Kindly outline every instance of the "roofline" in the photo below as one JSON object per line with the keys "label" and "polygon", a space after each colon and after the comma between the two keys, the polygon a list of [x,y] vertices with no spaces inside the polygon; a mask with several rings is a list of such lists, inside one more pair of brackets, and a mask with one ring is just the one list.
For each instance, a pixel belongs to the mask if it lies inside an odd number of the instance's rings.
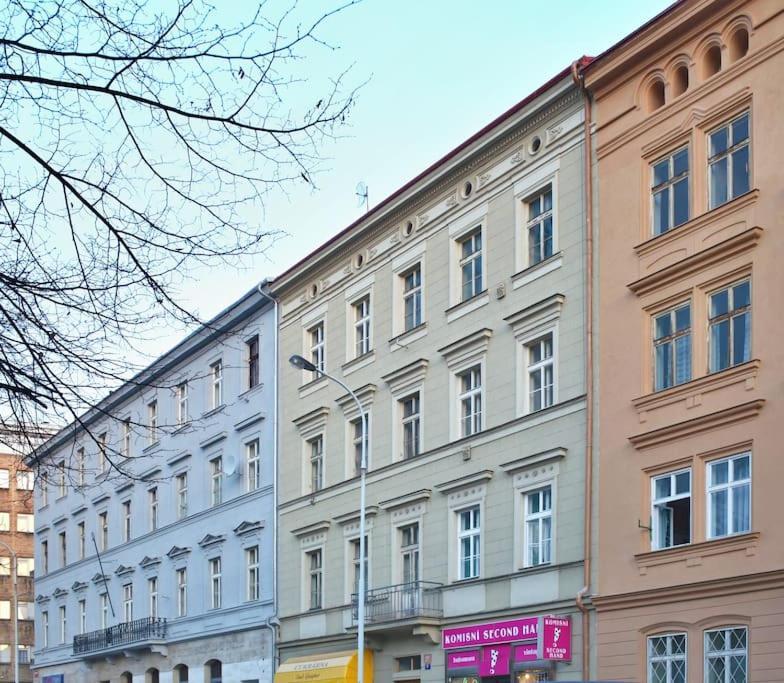
{"label": "roofline", "polygon": [[[315,256],[340,240],[357,227],[371,220],[407,191],[454,158],[488,133],[518,113],[526,106],[571,74],[572,64],[569,65],[536,89],[447,153],[389,195],[363,215],[324,242],[273,279],[272,290],[276,289],[279,282],[287,278],[295,271],[303,266]],[[584,55],[575,61],[581,69],[590,64],[593,58]]]}

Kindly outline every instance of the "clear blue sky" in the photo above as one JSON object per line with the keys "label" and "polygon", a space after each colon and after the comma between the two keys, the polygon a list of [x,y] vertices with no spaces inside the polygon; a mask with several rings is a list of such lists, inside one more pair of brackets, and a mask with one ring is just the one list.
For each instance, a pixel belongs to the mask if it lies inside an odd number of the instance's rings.
{"label": "clear blue sky", "polygon": [[[240,272],[203,271],[181,293],[205,317],[212,316],[267,275],[278,274],[362,214],[353,191],[359,179],[368,183],[372,206],[581,55],[598,54],[670,4],[671,0],[549,0],[367,0],[332,19],[323,35],[341,48],[308,64],[316,76],[335,73],[353,63],[352,77],[355,83],[370,79],[362,90],[343,137],[324,148],[326,170],[317,177],[317,191],[304,184],[291,188],[287,196],[269,196],[259,222],[288,232],[265,256],[248,260]],[[181,330],[160,336],[150,352],[159,354],[183,336]]]}

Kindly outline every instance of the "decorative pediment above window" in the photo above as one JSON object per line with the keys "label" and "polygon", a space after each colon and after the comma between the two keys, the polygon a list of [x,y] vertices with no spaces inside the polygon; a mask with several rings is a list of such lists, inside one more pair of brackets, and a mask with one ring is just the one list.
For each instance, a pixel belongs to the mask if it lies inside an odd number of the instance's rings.
{"label": "decorative pediment above window", "polygon": [[386,375],[382,376],[382,380],[386,382],[389,387],[392,394],[397,395],[401,394],[419,385],[424,381],[429,363],[428,359],[420,358]]}
{"label": "decorative pediment above window", "polygon": [[560,318],[562,307],[565,301],[565,295],[557,293],[528,306],[504,318],[507,323],[512,327],[514,335],[517,339],[525,338],[551,325]]}
{"label": "decorative pediment above window", "polygon": [[92,504],[97,506],[102,502],[110,498],[109,492],[102,491],[101,493],[91,500]]}
{"label": "decorative pediment above window", "polygon": [[72,585],[71,590],[74,592],[81,592],[87,589],[88,585],[86,582],[75,581]]}
{"label": "decorative pediment above window", "polygon": [[77,507],[72,510],[71,514],[72,516],[76,516],[88,509],[87,508],[86,504],[78,504]]}
{"label": "decorative pediment above window", "polygon": [[326,426],[327,420],[330,411],[329,407],[321,406],[293,420],[294,425],[296,426],[303,438],[309,438],[323,432]]}
{"label": "decorative pediment above window", "polygon": [[161,561],[160,557],[152,557],[146,556],[140,561],[139,566],[145,569],[153,567],[159,565]]}
{"label": "decorative pediment above window", "polygon": [[50,599],[49,596],[48,596],[40,594],[35,597],[35,602],[39,604],[43,604],[48,603]]}
{"label": "decorative pediment above window", "polygon": [[115,488],[115,492],[120,493],[129,489],[133,488],[134,484],[134,480],[124,480]]}
{"label": "decorative pediment above window", "polygon": [[190,551],[190,547],[181,547],[174,545],[166,554],[168,558],[173,559],[187,555]]}
{"label": "decorative pediment above window", "polygon": [[149,481],[153,479],[158,478],[161,472],[161,467],[158,465],[156,465],[140,475],[140,479],[144,481]]}
{"label": "decorative pediment above window", "polygon": [[120,564],[115,571],[116,576],[123,576],[131,574],[135,571],[134,567]]}
{"label": "decorative pediment above window", "polygon": [[[344,525],[353,522],[358,522],[360,515],[359,509],[345,514],[335,516],[334,519],[339,525]],[[370,505],[372,506],[366,506],[365,517],[370,518],[375,517],[378,513],[379,507]]]}
{"label": "decorative pediment above window", "polygon": [[222,431],[211,435],[199,442],[200,448],[205,449],[227,438],[228,435],[226,431]]}
{"label": "decorative pediment above window", "polygon": [[479,485],[483,485],[493,477],[493,470],[481,470],[481,471],[455,479],[435,485],[436,489],[443,494],[447,494],[474,486]]}
{"label": "decorative pediment above window", "polygon": [[431,499],[431,489],[422,489],[407,494],[383,501],[378,504],[385,510],[392,510],[407,506],[425,502]]}
{"label": "decorative pediment above window", "polygon": [[493,330],[489,328],[482,328],[459,339],[437,350],[445,359],[448,367],[452,368],[474,360],[479,360],[486,353]]}
{"label": "decorative pediment above window", "polygon": [[257,532],[264,528],[264,521],[244,521],[232,530],[234,533],[239,536],[252,533]]}
{"label": "decorative pediment above window", "polygon": [[208,533],[198,544],[202,549],[207,548],[225,542],[225,535],[214,535]]}
{"label": "decorative pediment above window", "polygon": [[324,520],[295,529],[290,532],[297,537],[300,543],[301,548],[307,548],[321,544],[326,541],[327,532],[331,525],[330,520]]}
{"label": "decorative pediment above window", "polygon": [[[347,418],[352,419],[359,416],[357,406],[351,394],[346,393],[335,400]],[[354,391],[364,410],[371,405],[372,405],[375,393],[377,388],[375,384],[367,384]]]}
{"label": "decorative pediment above window", "polygon": [[111,576],[104,574],[100,573],[96,573],[91,579],[94,584],[102,584],[109,581],[111,578]]}
{"label": "decorative pediment above window", "polygon": [[64,589],[60,588],[56,588],[52,594],[53,598],[58,599],[63,598],[68,595],[68,591]]}

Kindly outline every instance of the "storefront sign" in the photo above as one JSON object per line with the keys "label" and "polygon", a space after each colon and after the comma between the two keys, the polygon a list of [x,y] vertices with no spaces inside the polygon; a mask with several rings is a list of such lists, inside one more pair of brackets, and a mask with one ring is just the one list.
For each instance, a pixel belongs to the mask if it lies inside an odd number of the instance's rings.
{"label": "storefront sign", "polygon": [[539,659],[562,661],[571,661],[571,623],[569,619],[549,616],[540,618],[539,631],[540,635],[539,642]]}
{"label": "storefront sign", "polygon": [[484,677],[508,675],[510,669],[511,649],[511,645],[505,644],[501,645],[493,645],[484,647],[482,651],[482,660],[479,669],[480,676]]}
{"label": "storefront sign", "polygon": [[446,629],[442,633],[442,644],[444,649],[451,649],[477,645],[486,645],[506,643],[517,641],[535,640],[537,637],[538,617],[533,617]]}
{"label": "storefront sign", "polygon": [[514,648],[514,662],[527,662],[539,659],[537,643],[533,643],[531,644],[519,645]]}
{"label": "storefront sign", "polygon": [[447,653],[447,668],[451,670],[454,669],[474,669],[478,668],[481,660],[480,651],[469,651],[465,652],[453,652]]}

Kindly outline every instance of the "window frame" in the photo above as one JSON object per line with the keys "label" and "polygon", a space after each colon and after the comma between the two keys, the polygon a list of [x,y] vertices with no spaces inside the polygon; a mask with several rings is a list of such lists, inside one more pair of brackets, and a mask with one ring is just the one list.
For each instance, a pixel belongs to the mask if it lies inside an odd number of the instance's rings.
{"label": "window frame", "polygon": [[122,515],[123,525],[122,524],[123,534],[122,539],[124,543],[129,543],[132,539],[132,502],[129,498],[121,502]]}
{"label": "window frame", "polygon": [[254,438],[244,443],[246,472],[246,488],[248,492],[258,490],[261,486],[261,467],[260,444],[259,438]]}
{"label": "window frame", "polygon": [[[650,475],[650,530],[651,550],[658,551],[688,546],[694,542],[695,501],[694,494],[694,474],[691,465]],[[657,505],[685,499],[689,498],[689,540],[685,543],[675,543],[673,533],[673,543],[669,545],[660,545],[658,541],[660,529],[659,517],[656,513]],[[676,477],[687,472],[689,476],[689,489],[688,494],[671,493],[676,490]],[[660,498],[656,498],[656,482],[666,477],[670,479],[670,495]]]}
{"label": "window frame", "polygon": [[[525,413],[529,414],[550,408],[558,403],[557,327],[552,327],[523,341],[522,345],[524,354],[525,374],[524,382],[525,388]],[[546,396],[546,388],[544,380],[548,366],[551,370],[552,382],[550,386],[550,404],[544,405],[544,398],[540,407],[534,408],[532,398],[532,378],[536,375],[540,376],[542,384],[540,390],[542,397]],[[532,362],[531,355],[535,345],[543,346],[549,337],[551,355],[538,361]]]}
{"label": "window frame", "polygon": [[[666,683],[672,683],[672,664],[682,660],[684,664],[684,681],[688,681],[688,632],[683,632],[674,631],[672,632],[652,634],[646,637],[646,672],[648,681],[652,680],[653,673],[652,670],[653,664],[657,662],[665,662],[667,672],[666,674],[667,678]],[[666,644],[667,654],[663,655],[654,655],[652,652],[652,640],[666,638]],[[671,653],[671,639],[682,635],[684,644],[682,653]]]}
{"label": "window frame", "polygon": [[[749,633],[750,629],[745,625],[731,625],[708,629],[703,632],[703,643],[704,677],[707,681],[708,673],[709,659],[722,657],[726,659],[735,656],[742,652],[745,662],[745,671],[746,683],[749,681]],[[727,648],[721,651],[710,652],[708,646],[709,634],[723,631],[725,634],[725,644],[727,644],[728,637],[728,633],[734,630],[743,630],[745,633],[745,647],[742,651],[738,649]],[[725,665],[725,683],[730,683],[727,674],[731,668]]]}
{"label": "window frame", "polygon": [[157,618],[159,609],[158,590],[158,579],[156,575],[147,579],[148,596],[149,602],[148,606],[150,618]]}
{"label": "window frame", "polygon": [[209,387],[210,409],[215,410],[219,408],[224,404],[223,387],[223,359],[218,359],[209,364]]}
{"label": "window frame", "polygon": [[210,469],[210,507],[215,507],[223,504],[223,485],[224,475],[222,454],[209,459]]}
{"label": "window frame", "polygon": [[369,354],[373,350],[372,339],[372,298],[370,292],[366,292],[354,299],[350,303],[352,318],[351,323],[352,327],[353,349],[353,353],[352,358],[357,359]]}
{"label": "window frame", "polygon": [[[692,218],[693,203],[691,195],[692,185],[692,170],[693,162],[690,142],[686,142],[675,149],[651,162],[649,166],[650,172],[650,236],[657,237],[667,233],[689,222]],[[687,216],[685,220],[675,225],[675,212],[674,187],[685,179],[687,186]],[[657,232],[655,225],[656,218],[655,205],[656,194],[667,191],[668,201],[668,227]],[[685,173],[674,176],[674,157],[685,150],[686,151],[687,169]],[[655,186],[655,168],[666,160],[668,164],[668,179]]]}
{"label": "window frame", "polygon": [[[751,276],[749,275],[721,286],[708,292],[706,296],[707,302],[707,374],[714,374],[742,364],[749,361],[752,357],[753,329],[753,292]],[[721,324],[729,320],[729,364],[725,367],[719,367],[714,369],[712,365],[713,349],[712,331],[714,327]],[[743,315],[748,315],[749,322],[748,329],[748,358],[738,363],[733,362],[735,347],[735,337],[733,323],[734,319]],[[712,298],[726,291],[728,292],[728,312],[715,316],[711,315]],[[748,304],[740,308],[734,308],[735,288],[748,282],[749,295]]]}
{"label": "window frame", "polygon": [[[554,547],[555,505],[554,487],[553,482],[547,482],[538,486],[522,491],[523,531],[523,566],[527,568],[549,565],[553,565]],[[541,501],[544,501],[543,493],[549,489],[549,508],[536,513],[529,513],[529,498],[535,495],[539,496]],[[534,563],[530,551],[532,547],[529,525],[531,521],[537,521],[539,554],[539,561]],[[549,546],[546,560],[542,559],[545,555],[542,551],[543,543],[542,529],[544,520],[549,520]]]}
{"label": "window frame", "polygon": [[[693,366],[694,360],[693,337],[694,328],[693,321],[693,308],[691,298],[651,314],[651,336],[652,352],[651,363],[652,367],[651,384],[653,392],[663,391],[687,383],[693,379]],[[688,362],[688,376],[680,382],[677,381],[677,350],[676,346],[677,340],[685,337],[688,338],[689,357]],[[658,360],[657,349],[665,345],[669,346],[668,354],[671,373],[671,382],[659,387],[658,383]],[[657,321],[665,316],[669,316],[670,334],[657,338]],[[689,326],[683,330],[677,330],[677,313],[688,307],[689,319]]]}
{"label": "window frame", "polygon": [[259,545],[245,548],[246,582],[246,590],[245,595],[246,601],[258,601],[260,598],[260,560]]}
{"label": "window frame", "polygon": [[[551,181],[541,185],[534,191],[522,199],[524,216],[523,235],[524,252],[523,261],[527,267],[533,267],[551,258],[558,253],[556,235],[555,184]],[[531,250],[531,229],[537,226],[543,235],[545,221],[550,218],[550,233],[551,254],[544,255],[544,251],[540,249],[541,258],[533,260]],[[542,207],[546,206],[544,200],[548,192],[550,196],[550,208],[541,211],[532,218],[531,213],[531,206],[536,201],[540,201]],[[544,245],[544,240],[540,237],[539,245]]]}
{"label": "window frame", "polygon": [[[753,462],[752,451],[748,450],[707,461],[705,465],[705,489],[706,495],[705,500],[706,540],[715,540],[750,533],[753,528]],[[714,513],[711,501],[711,493],[723,490],[727,492],[727,528],[729,529],[732,525],[734,506],[732,491],[734,489],[748,485],[748,529],[740,531],[729,531],[725,534],[717,535],[712,534],[712,529]],[[711,485],[712,468],[724,462],[728,463],[728,479],[726,484]],[[748,456],[749,464],[749,472],[748,477],[741,480],[735,480],[730,476],[735,470],[734,460]]]}
{"label": "window frame", "polygon": [[[324,433],[319,433],[305,440],[308,454],[310,493],[315,493],[323,489],[325,481],[324,476],[324,466],[325,462],[324,453]],[[318,449],[315,448],[318,443]],[[318,477],[315,476],[317,471]]]}
{"label": "window frame", "polygon": [[66,605],[61,605],[58,607],[59,625],[59,640],[60,644],[65,644],[67,641],[67,609]]}
{"label": "window frame", "polygon": [[149,528],[150,532],[156,531],[159,527],[159,506],[158,487],[156,486],[148,489],[148,501],[149,523]]}
{"label": "window frame", "polygon": [[155,444],[159,441],[158,424],[158,402],[156,398],[147,403],[147,415],[148,419],[147,430],[148,446],[151,446]]}
{"label": "window frame", "polygon": [[123,596],[123,618],[126,623],[133,621],[133,582],[122,584]]}
{"label": "window frame", "polygon": [[318,372],[310,372],[312,381],[319,378],[321,374],[326,372],[326,322],[323,318],[314,322],[307,327],[305,331],[307,344],[307,356],[316,367]]}
{"label": "window frame", "polygon": [[188,515],[188,472],[186,471],[175,474],[175,482],[177,490],[177,495],[176,499],[177,503],[177,519],[185,519]]}
{"label": "window frame", "polygon": [[81,560],[85,558],[86,554],[86,524],[84,520],[77,522],[78,538],[77,544],[78,550],[78,559]]}
{"label": "window frame", "polygon": [[[458,422],[457,429],[458,438],[466,438],[482,432],[485,427],[485,414],[486,410],[484,377],[486,372],[484,362],[480,361],[471,364],[459,370],[455,371],[457,415]],[[478,385],[472,378],[469,387],[464,389],[466,377],[471,378],[478,372]],[[468,415],[463,414],[467,404],[470,408]],[[468,424],[471,430],[465,429]]]}
{"label": "window frame", "polygon": [[[314,611],[324,609],[324,550],[323,545],[305,550],[303,554],[305,559],[305,574],[307,581],[303,587],[305,592],[305,607],[307,611]],[[314,565],[312,561],[314,557],[318,557],[318,564]],[[319,599],[314,602],[314,595]],[[314,593],[314,586],[316,589]]]}
{"label": "window frame", "polygon": [[217,610],[222,608],[222,558],[219,556],[208,559],[209,592],[210,598],[209,605],[211,610]]}
{"label": "window frame", "polygon": [[180,567],[176,569],[175,574],[177,589],[177,616],[182,617],[187,616],[188,609],[187,588],[188,583],[187,578],[187,567]]}
{"label": "window frame", "polygon": [[[709,211],[724,205],[753,189],[753,160],[752,139],[753,131],[752,124],[751,109],[747,108],[742,112],[736,114],[708,130],[705,135],[707,207]],[[745,146],[748,150],[748,190],[737,194],[733,194],[733,167],[734,163],[733,154]],[[726,199],[719,203],[714,203],[711,178],[711,167],[725,158],[728,159],[727,170]],[[710,154],[712,136],[725,128],[728,130],[728,147],[722,152],[714,155]],[[737,143],[732,140],[732,124],[747,116],[748,135],[741,143]]]}
{"label": "window frame", "polygon": [[[421,259],[416,262],[398,274],[401,285],[401,301],[402,321],[401,334],[407,333],[422,326],[425,322],[424,309],[424,288],[423,265]],[[407,284],[408,277],[415,273],[418,273],[418,281],[409,288]],[[413,302],[412,324],[409,327],[408,320],[409,318],[407,310],[409,301]]]}
{"label": "window frame", "polygon": [[[456,581],[463,581],[482,578],[482,522],[483,512],[481,503],[477,502],[470,505],[453,510],[456,520],[456,536],[457,562]],[[463,554],[463,543],[464,539],[471,539],[472,552],[468,557],[472,565],[472,574],[464,575],[463,571],[466,558]],[[467,513],[476,513],[471,516],[477,518],[478,524],[465,530],[461,529],[462,516]],[[473,547],[475,541],[476,547]]]}
{"label": "window frame", "polygon": [[258,333],[245,340],[246,362],[246,390],[253,389],[261,383],[260,370],[260,338]]}
{"label": "window frame", "polygon": [[[485,257],[486,244],[484,223],[483,219],[454,238],[457,245],[457,279],[458,290],[457,303],[463,303],[476,298],[487,290]],[[467,266],[471,266],[472,276],[469,281],[471,285],[469,297],[465,295],[466,280],[464,270]],[[474,245],[473,250],[466,255],[464,247],[469,242],[473,243],[478,240],[478,246]],[[478,277],[476,272],[478,263]]]}
{"label": "window frame", "polygon": [[[347,419],[349,453],[348,456],[348,478],[352,478],[360,476],[361,447],[363,438],[365,443],[365,453],[367,470],[370,471],[371,455],[370,449],[371,437],[371,415],[369,407],[363,406],[363,413]],[[361,435],[357,436],[357,428],[361,423],[363,427]]]}
{"label": "window frame", "polygon": [[[418,388],[396,399],[399,416],[399,426],[401,447],[401,456],[402,460],[412,460],[423,453],[422,438],[422,389]],[[415,401],[416,411],[406,415],[406,404],[412,400]],[[409,426],[414,433],[414,437],[413,441],[407,439],[407,433]],[[407,445],[411,441],[414,445],[413,452],[409,453]]]}
{"label": "window frame", "polygon": [[189,423],[189,411],[188,407],[189,393],[188,381],[184,380],[177,385],[175,390],[176,394],[177,414],[177,424],[179,428]]}
{"label": "window frame", "polygon": [[[417,583],[422,580],[422,519],[411,519],[394,527],[397,538],[398,560],[398,567],[400,583],[404,584]],[[416,578],[406,580],[406,556],[412,557],[416,567]],[[404,543],[406,530],[416,528],[416,542]]]}

